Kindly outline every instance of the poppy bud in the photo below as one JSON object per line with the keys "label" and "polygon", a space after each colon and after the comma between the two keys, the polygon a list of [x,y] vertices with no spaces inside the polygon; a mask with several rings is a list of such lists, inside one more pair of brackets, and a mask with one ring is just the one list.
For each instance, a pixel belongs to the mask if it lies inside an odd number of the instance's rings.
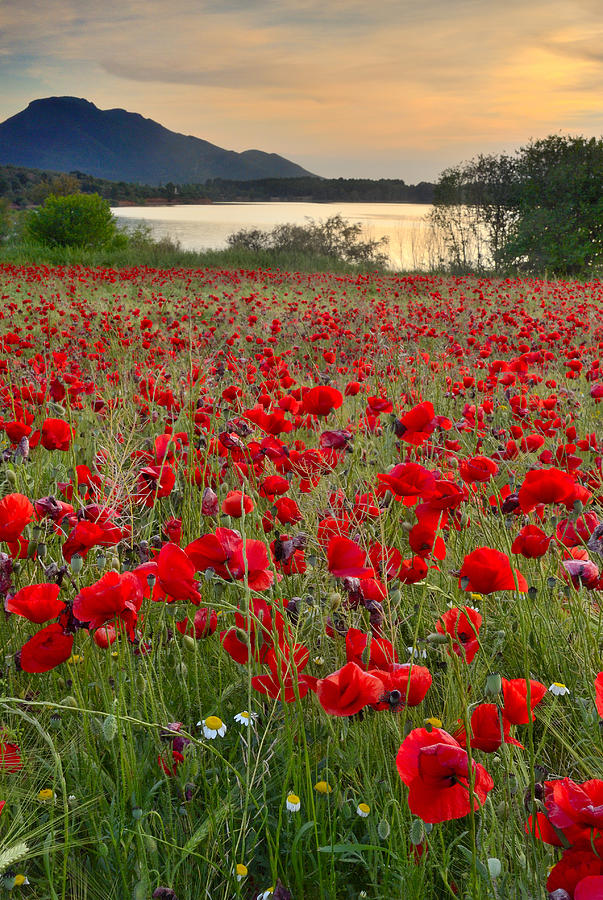
{"label": "poppy bud", "polygon": [[485,688],[485,696],[496,696],[501,692],[502,686],[501,677],[499,673],[495,673],[487,676]]}
{"label": "poppy bud", "polygon": [[448,635],[435,632],[427,635],[426,641],[433,644],[448,644]]}
{"label": "poppy bud", "polygon": [[11,487],[16,487],[17,481],[17,477],[15,472],[11,469],[6,469],[5,476]]}
{"label": "poppy bud", "polygon": [[103,738],[109,743],[113,741],[117,734],[118,729],[116,717],[113,715],[108,715],[105,719],[102,725],[102,730]]}
{"label": "poppy bud", "polygon": [[78,703],[75,697],[69,695],[64,698],[61,702],[62,706],[70,708],[78,708]]}
{"label": "poppy bud", "polygon": [[183,637],[182,642],[184,646],[187,650],[191,652],[195,652],[196,648],[196,642],[194,638],[189,635],[185,634]]}
{"label": "poppy bud", "polygon": [[142,813],[143,815],[142,809],[138,807],[133,807],[132,810],[132,815],[135,820],[140,820],[142,817]]}

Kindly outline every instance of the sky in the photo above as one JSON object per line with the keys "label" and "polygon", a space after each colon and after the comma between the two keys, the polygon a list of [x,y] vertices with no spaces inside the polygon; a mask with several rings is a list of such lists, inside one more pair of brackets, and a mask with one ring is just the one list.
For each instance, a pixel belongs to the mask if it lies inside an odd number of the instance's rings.
{"label": "sky", "polygon": [[325,177],[403,178],[408,183],[435,179],[441,170],[480,153],[510,151],[532,139],[556,133],[602,136],[603,130],[603,0],[271,0],[0,0],[0,122],[21,110],[33,99],[50,96],[82,96],[103,109],[119,107],[155,120],[174,131],[195,135],[225,148],[240,151],[253,148],[278,153]]}

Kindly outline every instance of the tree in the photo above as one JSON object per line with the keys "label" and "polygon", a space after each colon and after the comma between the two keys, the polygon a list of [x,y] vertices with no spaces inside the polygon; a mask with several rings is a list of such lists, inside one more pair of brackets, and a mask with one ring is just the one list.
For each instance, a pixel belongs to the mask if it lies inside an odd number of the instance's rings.
{"label": "tree", "polygon": [[457,269],[493,267],[499,270],[512,270],[536,273],[546,271],[561,275],[574,275],[591,270],[603,261],[603,140],[553,135],[531,143],[517,150],[514,155],[482,156],[446,170],[440,176],[435,192],[435,207],[430,219],[446,248],[447,263]]}
{"label": "tree", "polygon": [[96,194],[72,194],[65,196],[50,195],[39,209],[30,213],[26,226],[26,232],[33,241],[49,246],[66,246],[92,248],[99,248],[114,243],[119,237],[116,220],[113,216],[108,202]]}

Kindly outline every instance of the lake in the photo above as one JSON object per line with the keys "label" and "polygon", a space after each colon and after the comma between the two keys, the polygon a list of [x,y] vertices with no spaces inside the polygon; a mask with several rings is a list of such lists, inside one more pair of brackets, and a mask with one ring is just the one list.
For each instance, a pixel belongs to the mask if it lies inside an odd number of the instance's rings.
{"label": "lake", "polygon": [[433,236],[425,220],[432,207],[425,204],[381,203],[248,202],[226,202],[203,205],[179,205],[152,207],[118,207],[111,210],[123,225],[149,224],[154,238],[169,237],[178,241],[185,250],[225,249],[228,235],[242,228],[259,228],[268,230],[276,225],[285,223],[306,224],[309,219],[323,220],[338,214],[349,221],[361,223],[365,234],[372,239],[389,238],[388,251],[391,267],[398,269],[427,269],[433,263],[435,250]]}

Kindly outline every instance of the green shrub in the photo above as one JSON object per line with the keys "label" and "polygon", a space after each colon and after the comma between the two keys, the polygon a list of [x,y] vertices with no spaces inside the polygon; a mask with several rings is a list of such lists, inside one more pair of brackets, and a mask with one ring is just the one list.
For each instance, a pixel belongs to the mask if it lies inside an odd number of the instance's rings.
{"label": "green shrub", "polygon": [[116,221],[111,212],[109,203],[97,194],[74,194],[63,196],[53,195],[49,196],[40,208],[30,213],[26,227],[27,236],[35,242],[47,246],[78,247],[91,249],[119,245],[127,240],[118,230]]}

